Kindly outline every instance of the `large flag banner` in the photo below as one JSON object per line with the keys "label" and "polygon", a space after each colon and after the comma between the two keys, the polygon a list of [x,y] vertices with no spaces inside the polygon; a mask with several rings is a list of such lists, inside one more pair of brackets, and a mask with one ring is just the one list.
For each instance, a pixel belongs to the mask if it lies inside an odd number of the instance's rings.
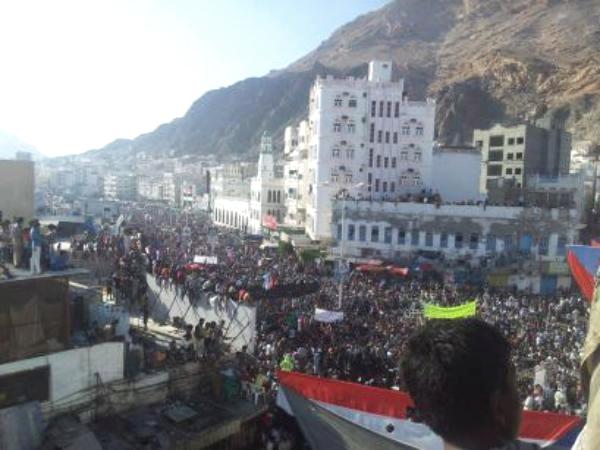
{"label": "large flag banner", "polygon": [[423,305],[423,313],[426,318],[431,319],[456,319],[474,316],[476,313],[476,308],[477,304],[476,299],[472,301],[458,306],[450,306],[448,307],[425,303]]}
{"label": "large flag banner", "polygon": [[338,321],[342,321],[344,317],[344,312],[332,311],[328,310],[319,308],[315,308],[314,320],[319,322],[330,323],[336,322]]}
{"label": "large flag banner", "polygon": [[567,248],[567,259],[571,272],[581,291],[588,301],[592,300],[594,293],[595,281],[595,277],[600,261],[600,247],[594,247],[582,245],[569,245]]}
{"label": "large flag banner", "polygon": [[[294,372],[279,372],[280,387],[277,398],[277,404],[289,414],[294,415],[312,449],[319,450],[360,448],[367,449],[398,449],[443,450],[444,446],[442,439],[425,425],[411,421],[409,416],[413,403],[409,395],[402,392],[372,387],[359,384],[311,376]],[[531,411],[523,411],[523,417],[519,439],[546,447],[554,444],[563,448],[570,448],[582,427],[581,417]]]}

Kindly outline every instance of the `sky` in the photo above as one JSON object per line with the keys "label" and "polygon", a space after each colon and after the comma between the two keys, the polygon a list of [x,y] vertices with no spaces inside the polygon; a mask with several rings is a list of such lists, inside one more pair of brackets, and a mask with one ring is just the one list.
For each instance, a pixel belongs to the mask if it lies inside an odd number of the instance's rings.
{"label": "sky", "polygon": [[360,15],[383,6],[387,0],[37,0],[0,0],[0,131],[16,136],[48,156],[71,154],[102,147],[117,138],[133,138],[177,117],[183,116],[192,103],[206,91],[225,86],[249,77],[264,75],[273,69],[283,68],[316,47],[338,27]]}

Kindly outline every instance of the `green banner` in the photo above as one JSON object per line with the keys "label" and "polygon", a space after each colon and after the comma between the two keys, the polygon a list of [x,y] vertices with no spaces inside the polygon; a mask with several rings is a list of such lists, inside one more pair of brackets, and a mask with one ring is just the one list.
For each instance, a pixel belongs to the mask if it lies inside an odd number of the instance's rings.
{"label": "green banner", "polygon": [[476,314],[476,300],[457,306],[446,307],[425,303],[423,305],[423,313],[426,318],[431,319],[452,319],[463,318],[473,316]]}

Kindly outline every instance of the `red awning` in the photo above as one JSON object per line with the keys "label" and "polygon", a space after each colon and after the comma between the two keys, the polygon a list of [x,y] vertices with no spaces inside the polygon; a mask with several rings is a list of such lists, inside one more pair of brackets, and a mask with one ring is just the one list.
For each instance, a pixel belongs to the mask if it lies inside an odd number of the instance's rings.
{"label": "red awning", "polygon": [[387,270],[387,268],[382,266],[368,264],[364,264],[357,267],[357,270],[361,272],[376,273],[378,273],[383,272]]}
{"label": "red awning", "polygon": [[406,267],[390,266],[386,269],[392,274],[400,276],[408,276],[410,270]]}

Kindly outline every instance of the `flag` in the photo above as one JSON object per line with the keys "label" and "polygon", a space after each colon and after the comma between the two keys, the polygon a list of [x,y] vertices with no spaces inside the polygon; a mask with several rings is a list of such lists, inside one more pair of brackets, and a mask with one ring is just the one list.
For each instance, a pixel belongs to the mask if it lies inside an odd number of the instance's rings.
{"label": "flag", "polygon": [[567,248],[567,259],[571,272],[579,287],[582,293],[588,301],[592,300],[594,293],[595,277],[600,261],[600,247],[594,247],[582,245],[569,245]]}
{"label": "flag", "polygon": [[263,287],[265,290],[269,290],[276,286],[278,282],[278,279],[276,274],[269,271],[270,272],[266,272],[263,276]]}
{"label": "flag", "polygon": [[476,300],[460,305],[446,307],[433,304],[423,303],[423,313],[426,318],[431,319],[452,319],[463,318],[473,316],[476,314]]}
{"label": "flag", "polygon": [[[424,424],[413,422],[409,419],[410,410],[414,405],[409,395],[403,392],[378,388],[336,380],[311,376],[294,372],[279,372],[280,387],[277,396],[277,404],[289,414],[294,415],[311,447],[316,450],[332,448],[332,442],[338,445],[334,448],[396,448],[400,449],[415,448],[422,450],[444,450],[443,440]],[[582,426],[581,417],[531,411],[523,411],[523,417],[519,440],[535,443],[543,447],[556,444],[570,449]]]}

